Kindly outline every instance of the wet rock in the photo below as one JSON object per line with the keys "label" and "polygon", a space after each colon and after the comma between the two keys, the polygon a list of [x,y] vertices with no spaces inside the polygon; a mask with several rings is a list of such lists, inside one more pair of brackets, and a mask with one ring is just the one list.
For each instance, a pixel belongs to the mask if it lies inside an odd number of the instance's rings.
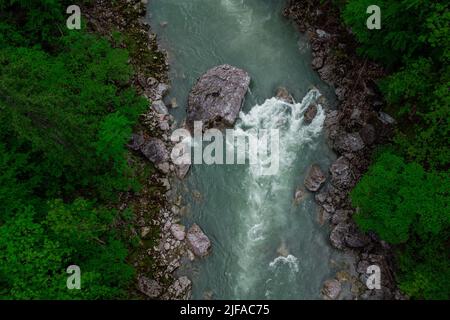
{"label": "wet rock", "polygon": [[227,127],[232,126],[235,122],[240,110],[250,83],[250,76],[245,71],[229,65],[220,65],[209,70],[199,78],[189,94],[187,113],[187,126],[192,130],[194,121],[203,121],[207,126],[216,125],[223,125]]}
{"label": "wet rock", "polygon": [[336,210],[331,219],[331,222],[334,224],[338,224],[347,221],[350,215],[351,211],[347,210],[345,210],[339,209],[341,210]]}
{"label": "wet rock", "polygon": [[324,64],[324,57],[321,55],[319,55],[313,58],[311,63],[312,67],[316,70],[322,68]]}
{"label": "wet rock", "polygon": [[345,236],[347,233],[349,229],[349,225],[344,222],[340,223],[334,227],[330,234],[330,241],[332,245],[336,248],[341,250],[345,248]]}
{"label": "wet rock", "polygon": [[303,188],[299,188],[295,191],[294,198],[294,204],[298,205],[301,202],[305,199],[306,195],[306,193],[304,189]]}
{"label": "wet rock", "polygon": [[352,228],[345,234],[344,239],[346,246],[350,247],[351,248],[361,248],[365,246],[369,243],[370,239],[369,238],[354,227],[355,228]]}
{"label": "wet rock", "polygon": [[324,297],[324,299],[329,300],[336,300],[341,292],[342,288],[340,282],[334,279],[333,279],[325,281],[325,282],[322,289],[322,293]]}
{"label": "wet rock", "polygon": [[178,224],[173,224],[171,227],[171,232],[172,234],[177,240],[182,241],[185,239],[185,234],[186,236],[185,230],[185,226]]}
{"label": "wet rock", "polygon": [[176,174],[179,179],[183,179],[187,174],[190,168],[190,165],[188,164],[184,164],[180,165],[177,165],[176,168]]}
{"label": "wet rock", "polygon": [[317,114],[318,110],[316,104],[310,104],[305,112],[304,117],[304,122],[308,124],[311,123]]}
{"label": "wet rock", "polygon": [[154,111],[160,114],[166,115],[168,114],[168,110],[163,101],[161,100],[157,100],[152,103],[152,107]]}
{"label": "wet rock", "polygon": [[196,224],[194,224],[189,229],[186,235],[186,239],[189,246],[193,253],[197,256],[201,257],[206,256],[209,252],[209,251],[211,244],[209,239],[203,232],[200,227]]}
{"label": "wet rock", "polygon": [[290,94],[287,89],[283,87],[279,87],[276,92],[276,98],[287,103],[291,104],[295,101],[293,101],[293,97]]}
{"label": "wet rock", "polygon": [[156,280],[150,279],[144,276],[140,276],[138,279],[138,289],[143,293],[150,298],[156,298],[161,295],[162,288],[161,286]]}
{"label": "wet rock", "polygon": [[335,142],[334,147],[335,149],[341,153],[354,152],[358,151],[364,148],[365,146],[363,141],[359,133],[346,133],[339,136],[338,137]]}
{"label": "wet rock", "polygon": [[151,137],[141,146],[141,151],[144,156],[151,161],[156,164],[158,164],[167,161],[169,157],[168,152],[165,145],[161,139]]}
{"label": "wet rock", "polygon": [[171,99],[170,106],[173,110],[174,109],[178,107],[177,99],[175,97]]}
{"label": "wet rock", "polygon": [[355,177],[349,162],[345,157],[341,156],[330,166],[331,180],[332,185],[338,188],[348,188],[353,186],[355,182]]}
{"label": "wet rock", "polygon": [[325,182],[326,178],[319,165],[315,164],[313,164],[309,169],[305,178],[304,183],[305,187],[310,191],[314,192],[318,190],[324,182]]}

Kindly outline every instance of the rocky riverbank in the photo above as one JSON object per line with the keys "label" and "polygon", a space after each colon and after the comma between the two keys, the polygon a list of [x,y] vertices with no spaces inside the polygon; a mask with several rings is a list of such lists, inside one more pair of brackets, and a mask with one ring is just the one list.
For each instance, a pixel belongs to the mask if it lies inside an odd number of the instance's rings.
{"label": "rocky riverbank", "polygon": [[135,240],[136,244],[131,250],[129,261],[136,269],[136,280],[130,294],[131,298],[164,299],[186,299],[190,298],[191,282],[187,277],[175,277],[174,272],[181,264],[183,259],[194,259],[195,255],[202,256],[208,253],[209,241],[198,226],[194,225],[187,231],[179,222],[182,213],[181,198],[176,198],[171,187],[170,178],[184,169],[176,166],[169,160],[173,144],[170,140],[171,131],[175,128],[176,124],[163,100],[169,89],[167,74],[168,68],[166,53],[158,47],[156,36],[145,21],[147,0],[120,0],[115,2],[96,0],[82,8],[82,13],[87,19],[87,25],[90,31],[108,38],[114,46],[127,49],[134,72],[131,85],[149,102],[149,107],[141,116],[128,145],[130,151],[129,162],[141,187],[138,192],[128,192],[121,195],[119,209],[122,213],[131,208],[133,215],[131,221],[121,221],[119,226],[130,229],[128,237]]}
{"label": "rocky riverbank", "polygon": [[[338,158],[328,169],[328,175],[315,166],[311,166],[309,177],[305,183],[308,190],[317,191],[314,198],[320,207],[318,215],[321,222],[327,221],[331,224],[330,242],[337,249],[347,251],[356,257],[350,272],[338,272],[336,278],[326,281],[322,292],[325,299],[339,299],[341,289],[346,283],[350,284],[352,299],[400,299],[404,298],[397,288],[394,276],[395,267],[390,246],[381,240],[374,234],[362,234],[351,217],[356,212],[351,204],[349,193],[366,171],[371,162],[371,158],[376,146],[388,140],[392,133],[395,120],[380,110],[384,102],[375,84],[385,73],[381,67],[356,55],[356,43],[349,29],[343,26],[336,8],[329,2],[290,0],[284,14],[296,23],[300,32],[306,34],[309,40],[313,57],[312,66],[324,81],[334,88],[338,103],[337,109],[329,111],[326,118],[327,135],[330,146],[337,153]],[[381,289],[369,290],[366,285],[368,265],[378,265],[381,270]]]}

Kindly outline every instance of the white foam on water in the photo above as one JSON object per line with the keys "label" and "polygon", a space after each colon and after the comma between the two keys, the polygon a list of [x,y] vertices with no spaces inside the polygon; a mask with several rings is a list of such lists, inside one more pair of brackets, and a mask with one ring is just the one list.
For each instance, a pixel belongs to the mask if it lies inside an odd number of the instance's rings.
{"label": "white foam on water", "polygon": [[[265,254],[270,246],[268,242],[270,233],[275,227],[283,225],[287,213],[282,206],[290,199],[284,199],[292,196],[290,191],[293,174],[292,169],[302,147],[307,144],[314,147],[317,138],[322,131],[325,118],[325,113],[322,107],[317,101],[321,95],[317,89],[309,91],[300,103],[290,104],[274,98],[266,100],[263,104],[254,106],[248,113],[241,112],[235,129],[242,135],[256,134],[263,129],[279,129],[279,170],[276,175],[266,176],[260,175],[262,167],[267,166],[266,159],[258,159],[257,163],[249,166],[243,179],[246,187],[248,199],[247,204],[240,212],[240,228],[236,228],[236,251],[238,264],[237,281],[234,291],[237,298],[248,298],[257,284],[268,279],[261,279],[261,274],[253,271],[260,269],[261,261],[257,259]],[[292,255],[285,257],[278,257],[270,263],[268,268],[274,268],[281,263],[288,263],[292,272],[298,272],[297,258]],[[303,113],[312,102],[318,105],[317,115],[309,125],[303,123]]]}

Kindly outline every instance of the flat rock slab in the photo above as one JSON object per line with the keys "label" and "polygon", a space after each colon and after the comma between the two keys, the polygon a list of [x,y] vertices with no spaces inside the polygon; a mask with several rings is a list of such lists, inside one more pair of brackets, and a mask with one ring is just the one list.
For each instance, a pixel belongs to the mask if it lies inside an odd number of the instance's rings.
{"label": "flat rock slab", "polygon": [[186,239],[189,246],[193,253],[197,256],[201,257],[206,256],[209,252],[209,251],[211,244],[209,239],[208,238],[197,224],[193,224],[189,229],[186,235]]}
{"label": "flat rock slab", "polygon": [[235,123],[241,108],[250,83],[250,76],[244,70],[228,65],[220,65],[209,70],[203,75],[198,80],[190,92],[188,100],[187,117],[186,126],[191,129],[194,121],[203,121],[205,125],[210,126],[214,125],[230,127]]}

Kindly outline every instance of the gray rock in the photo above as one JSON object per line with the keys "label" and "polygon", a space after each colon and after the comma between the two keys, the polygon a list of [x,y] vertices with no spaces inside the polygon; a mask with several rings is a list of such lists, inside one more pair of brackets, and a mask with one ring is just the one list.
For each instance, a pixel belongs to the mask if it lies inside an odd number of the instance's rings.
{"label": "gray rock", "polygon": [[325,282],[322,289],[322,293],[324,297],[324,299],[331,300],[336,300],[341,292],[342,288],[340,282],[335,279],[331,279],[326,281]]}
{"label": "gray rock", "polygon": [[344,236],[345,245],[351,248],[361,248],[367,245],[370,241],[368,237],[355,228],[351,228]]}
{"label": "gray rock", "polygon": [[155,138],[152,137],[142,145],[141,150],[144,156],[154,163],[157,164],[167,161],[169,158],[168,152],[165,145],[162,140]]}
{"label": "gray rock", "polygon": [[209,70],[199,78],[189,94],[187,113],[187,127],[192,129],[194,121],[204,121],[206,125],[223,125],[228,127],[232,126],[235,122],[240,110],[250,83],[250,76],[245,71],[229,65],[220,65]]}
{"label": "gray rock", "polygon": [[315,164],[313,164],[309,169],[305,178],[304,183],[305,187],[310,191],[314,192],[318,190],[324,182],[325,182],[326,178],[319,165]]}
{"label": "gray rock", "polygon": [[305,199],[306,194],[304,189],[300,188],[299,188],[295,191],[294,198],[294,203],[297,205]]}
{"label": "gray rock", "polygon": [[190,248],[194,254],[200,257],[206,256],[209,252],[209,251],[211,244],[209,239],[208,238],[197,224],[193,224],[186,234],[186,239],[188,244]]}
{"label": "gray rock", "polygon": [[326,38],[330,36],[328,33],[323,30],[319,29],[318,30],[317,28],[316,33],[320,38]]}
{"label": "gray rock", "polygon": [[159,83],[155,90],[158,95],[162,97],[164,97],[167,93],[169,89],[169,87],[168,85],[163,83]]}
{"label": "gray rock", "polygon": [[304,122],[308,124],[311,123],[317,114],[318,110],[316,105],[314,104],[310,104],[305,112],[304,117]]}
{"label": "gray rock", "polygon": [[343,101],[345,99],[346,89],[345,87],[339,87],[335,89],[335,93],[339,101]]}
{"label": "gray rock", "polygon": [[338,151],[342,153],[359,151],[365,147],[364,143],[359,133],[346,133],[341,135],[339,135],[334,144],[334,148]]}
{"label": "gray rock", "polygon": [[177,240],[182,241],[185,239],[185,234],[186,236],[185,230],[185,226],[178,224],[173,224],[171,227],[171,232],[172,234]]}
{"label": "gray rock", "polygon": [[190,168],[190,165],[188,164],[183,164],[181,165],[177,165],[175,170],[176,174],[179,179],[183,179],[186,175],[188,172]]}
{"label": "gray rock", "polygon": [[355,177],[349,162],[345,157],[341,156],[330,166],[331,180],[332,185],[338,188],[348,188],[353,186],[355,182]]}
{"label": "gray rock", "polygon": [[322,68],[324,64],[324,57],[322,56],[317,56],[313,58],[311,63],[312,67],[316,70]]}
{"label": "gray rock", "polygon": [[345,236],[347,233],[349,229],[349,225],[344,222],[340,223],[334,227],[330,234],[330,241],[332,245],[336,248],[341,250],[345,248]]}
{"label": "gray rock", "polygon": [[336,210],[331,219],[331,222],[334,224],[339,224],[339,223],[347,221],[350,215],[351,211],[347,210],[342,210]]}
{"label": "gray rock", "polygon": [[183,277],[179,277],[172,285],[171,284],[167,290],[166,299],[188,300],[190,297],[192,285],[191,281],[185,276],[181,276]]}
{"label": "gray rock", "polygon": [[293,97],[290,94],[287,89],[283,87],[279,87],[276,92],[276,98],[287,103],[291,104],[295,101],[293,101]]}
{"label": "gray rock", "polygon": [[161,295],[162,288],[161,286],[156,280],[150,279],[144,276],[139,276],[138,279],[138,288],[139,290],[150,298],[156,298]]}
{"label": "gray rock", "polygon": [[155,112],[165,115],[168,114],[168,110],[166,106],[162,100],[157,100],[152,103],[152,108],[153,108]]}

